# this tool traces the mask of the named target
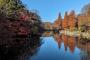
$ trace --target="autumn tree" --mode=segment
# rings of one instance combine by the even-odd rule
[[[75,12],[73,11],[72,10],[69,16],[69,23],[68,24],[71,31],[73,31],[75,27]]]
[[[38,33],[40,29],[39,29],[41,22],[40,16],[36,13],[35,12],[31,12],[25,8],[26,7],[22,4],[21,0],[0,0],[0,8],[1,12],[3,12],[5,14],[6,18],[5,20],[8,21],[7,26],[7,30],[11,31],[13,33],[20,34],[18,35],[26,34],[24,35],[30,34],[31,31],[33,34],[34,34]]]
[[[60,14],[59,12],[58,17],[54,23],[53,28],[56,29],[62,29],[62,21],[61,12]]]
[[[65,14],[63,22],[63,28],[66,30],[68,28],[68,24],[69,18],[67,14],[67,12],[65,12]]]
[[[81,9],[81,14],[89,15],[90,17],[90,3],[86,5]]]
[[[81,30],[84,31],[88,31],[89,30],[90,22],[90,3],[86,5],[81,9],[81,12],[78,16],[79,23],[78,23]],[[86,30],[86,28],[87,28],[87,29]]]

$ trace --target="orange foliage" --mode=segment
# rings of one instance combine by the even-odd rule
[[[64,18],[62,25],[65,30],[68,28],[68,16],[66,11]]]
[[[68,36],[64,35],[62,35],[62,39],[64,43],[65,51],[67,50],[68,44]]]
[[[69,38],[68,36],[68,43],[70,51],[73,53],[75,48],[75,38],[70,36]]]
[[[69,16],[69,24],[68,22],[69,28],[70,30],[74,30],[75,24],[75,15],[74,11],[72,11]]]

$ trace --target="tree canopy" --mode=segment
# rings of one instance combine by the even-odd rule
[[[25,8],[21,1],[19,0],[0,0],[0,9],[3,10],[9,17],[11,15],[17,11],[22,8]]]
[[[86,15],[90,16],[90,3],[86,5],[82,8],[81,13]]]
[[[40,31],[39,27],[40,29],[41,20],[40,16],[35,12],[34,12],[27,10],[21,1],[22,0],[0,0],[0,21],[6,21],[2,23],[4,24],[2,25],[1,26],[6,29],[7,32],[7,30],[10,31],[10,33],[13,33],[21,35],[24,34],[29,35],[27,34],[33,33],[31,34],[36,34]],[[5,24],[6,27],[4,27]],[[7,29],[6,28],[7,26]]]

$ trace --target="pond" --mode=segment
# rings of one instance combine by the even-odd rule
[[[46,33],[41,37],[42,39],[42,44],[38,49],[37,53],[33,55],[33,56],[28,59],[29,60],[89,60],[90,58],[90,44],[88,43],[89,44],[84,44],[80,43],[80,39],[81,38],[72,36],[68,36],[61,34],[56,34]]]

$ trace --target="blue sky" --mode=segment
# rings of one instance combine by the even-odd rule
[[[90,0],[22,0],[22,1],[26,6],[29,10],[38,10],[38,14],[41,16],[42,20],[42,21],[47,22],[54,22],[57,17],[59,12],[60,12],[63,18],[65,11],[71,12],[69,11],[74,10],[75,10],[76,14],[79,14],[81,10],[82,7],[87,4],[90,3]]]

